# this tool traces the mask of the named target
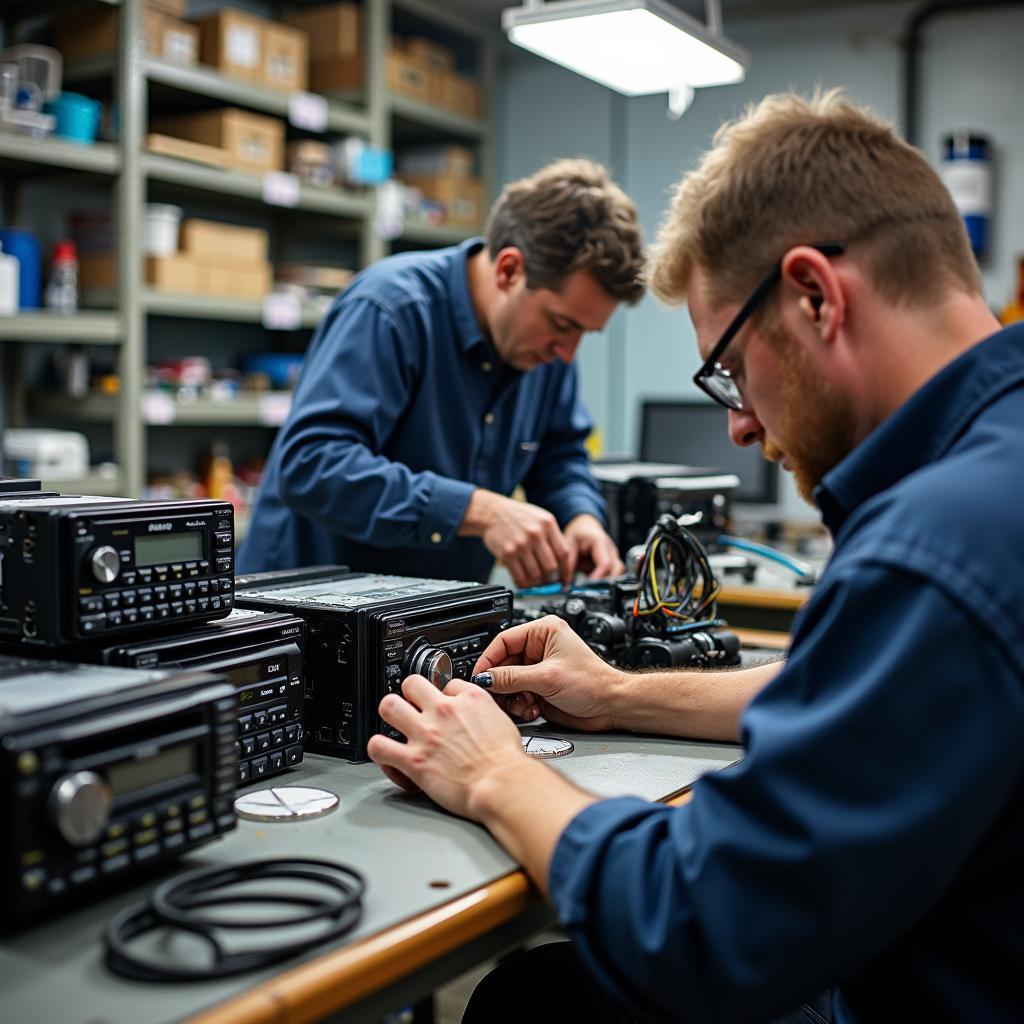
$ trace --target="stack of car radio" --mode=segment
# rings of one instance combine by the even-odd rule
[[[231,504],[219,501],[145,501],[44,492],[35,481],[0,480],[0,807],[10,825],[0,843],[0,869],[13,924],[160,864],[233,828],[235,788],[287,771],[303,761],[303,747],[353,761],[365,760],[368,737],[387,728],[376,710],[384,693],[397,691],[404,676],[418,671],[442,686],[454,675],[468,675],[492,636],[512,623],[511,593],[502,587],[357,573],[331,566],[234,578],[234,519]]]

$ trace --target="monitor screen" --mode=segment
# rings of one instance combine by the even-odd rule
[[[763,458],[759,444],[743,448],[732,444],[727,431],[727,410],[709,401],[643,400],[640,441],[640,458],[645,462],[658,462],[721,468],[734,472],[740,479],[740,486],[734,494],[735,501],[762,504],[775,504],[778,499],[778,466]]]

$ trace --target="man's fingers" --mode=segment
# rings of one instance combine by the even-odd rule
[[[565,625],[562,620],[555,616],[548,615],[540,619],[514,626],[498,634],[479,657],[473,672],[487,671],[496,666],[507,666],[534,663],[542,660],[548,637],[556,630],[561,628]]]
[[[383,774],[391,781],[406,792],[412,793],[416,793],[421,791],[419,787],[401,771],[388,765],[380,765]]]
[[[402,680],[402,696],[418,709],[425,709],[441,698],[441,692],[422,675],[411,675]]]
[[[384,721],[406,735],[415,727],[416,720],[421,714],[416,708],[396,694],[386,694],[379,704],[379,714]]]

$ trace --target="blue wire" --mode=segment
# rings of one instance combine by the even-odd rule
[[[515,596],[520,597],[547,596],[565,594],[569,595],[580,592],[592,592],[596,590],[606,589],[607,584],[600,582],[574,584],[567,588],[558,582],[543,585],[516,591]]]
[[[813,576],[813,569],[808,565],[763,544],[726,535],[722,535],[716,540],[721,545],[751,552],[762,556],[786,567],[802,578]]]

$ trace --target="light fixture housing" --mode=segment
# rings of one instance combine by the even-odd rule
[[[696,88],[741,82],[750,61],[746,51],[664,0],[556,0],[541,2],[527,0],[522,7],[503,10],[501,23],[511,42],[629,96],[675,91],[684,85]]]

